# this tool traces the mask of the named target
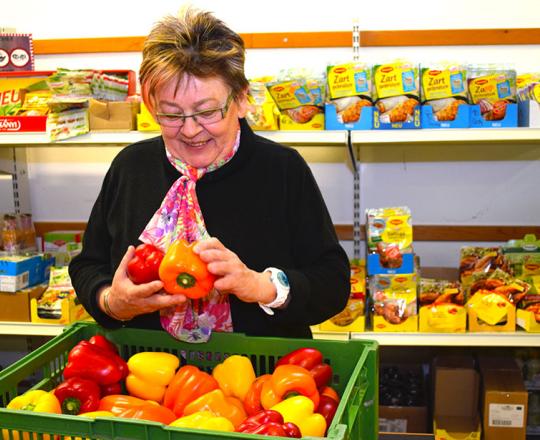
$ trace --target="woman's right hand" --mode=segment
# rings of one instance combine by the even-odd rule
[[[153,312],[162,309],[179,305],[186,301],[185,295],[170,295],[163,291],[163,284],[160,280],[154,281],[144,284],[134,284],[128,276],[127,267],[129,261],[135,256],[135,250],[134,246],[129,246],[116,271],[113,278],[112,285],[102,288],[98,294],[98,304],[102,310],[114,319],[121,320],[130,320],[139,315]],[[108,298],[109,314],[104,304],[104,294],[108,290]]]

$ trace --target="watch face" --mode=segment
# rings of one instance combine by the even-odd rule
[[[283,271],[279,271],[277,274],[277,279],[280,284],[286,287],[289,287],[289,284],[288,279],[286,275]]]

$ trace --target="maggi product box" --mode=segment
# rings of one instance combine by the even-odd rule
[[[374,99],[375,104],[373,125],[374,129],[416,129],[421,128],[420,105],[420,91],[418,66],[408,61],[399,60],[391,63],[375,65],[373,69]]]
[[[371,317],[374,332],[418,332],[417,297],[417,278],[415,273],[411,274],[387,275],[373,275],[369,277],[369,290],[372,301],[372,312]]]
[[[330,130],[358,130],[371,129],[373,125],[372,75],[372,67],[361,61],[327,66],[327,79],[328,101],[325,107],[325,129]]]
[[[459,283],[460,282],[434,279],[421,278],[419,292],[418,296],[419,300],[419,332],[429,332],[454,333],[465,332],[467,327],[467,311],[465,307],[465,303],[464,294]]]
[[[350,296],[344,310],[328,320],[320,324],[319,328],[323,331],[352,332],[362,332],[365,328],[365,312],[366,290],[366,281],[365,260],[353,260],[350,265],[351,267],[351,275],[350,279],[351,287]]]

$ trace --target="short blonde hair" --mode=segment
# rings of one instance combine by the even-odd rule
[[[154,26],[144,44],[142,61],[139,74],[141,84],[142,98],[151,111],[155,106],[155,97],[159,88],[176,77],[179,82],[187,75],[201,78],[220,77],[230,88],[235,99],[250,85],[244,74],[245,52],[244,43],[240,36],[228,27],[211,13],[199,11],[192,8],[187,8],[177,16],[166,16]]]

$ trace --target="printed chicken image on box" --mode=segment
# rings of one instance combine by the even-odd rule
[[[419,304],[419,332],[429,332],[454,333],[465,332],[467,328],[467,311],[465,307],[465,299],[463,291],[459,282],[433,279],[421,278],[419,288],[418,298]]]

